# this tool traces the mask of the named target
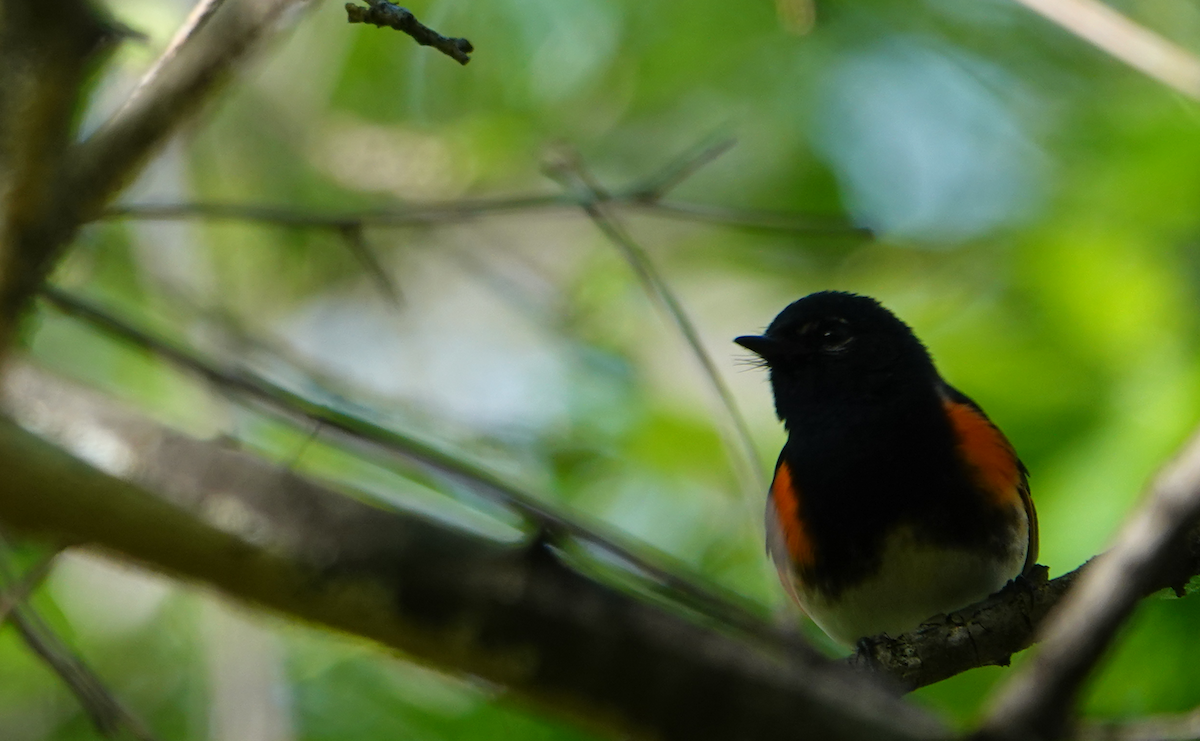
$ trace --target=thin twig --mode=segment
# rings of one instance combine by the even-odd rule
[[[630,196],[633,200],[645,203],[657,203],[669,192],[696,172],[728,151],[737,143],[735,138],[723,138],[714,142],[700,145],[695,151],[686,153],[659,173],[631,191]]]
[[[140,741],[157,741],[142,722],[126,710],[98,676],[77,656],[71,651],[37,613],[24,602],[29,593],[41,583],[57,556],[57,551],[40,560],[20,579],[16,579],[4,541],[0,537],[0,575],[9,586],[0,599],[0,617],[6,617],[14,626],[26,644],[50,669],[54,671],[75,696],[93,724],[101,734],[112,736],[124,729]]]
[[[550,164],[547,172],[577,194],[579,205],[601,231],[618,250],[635,273],[647,294],[662,306],[698,362],[723,407],[733,433],[732,458],[749,500],[765,492],[766,486],[750,431],[716,365],[704,347],[698,331],[680,302],[656,268],[643,248],[631,237],[622,224],[604,210],[608,196],[598,183],[592,178],[580,160],[572,153]]]
[[[40,559],[21,577],[10,583],[0,594],[0,623],[6,621],[14,609],[23,602],[41,585],[60,553],[56,551],[48,554]]]
[[[367,240],[360,225],[347,225],[339,230],[341,235],[353,257],[358,261],[383,296],[394,308],[399,309],[403,307],[403,299],[397,286],[385,269]]]
[[[366,0],[369,7],[364,7],[349,3],[345,4],[349,23],[366,23],[381,27],[390,27],[411,36],[418,44],[433,47],[465,66],[470,60],[469,54],[474,51],[474,47],[467,39],[446,37],[420,23],[410,11],[385,0]]]
[[[341,229],[348,227],[372,227],[376,228],[420,226],[460,221],[481,215],[549,209],[575,208],[575,203],[563,196],[527,196],[489,199],[463,199],[458,201],[405,208],[324,215],[278,207],[247,204],[199,203],[167,204],[133,204],[108,208],[96,218],[107,220],[130,219],[164,221],[207,219],[256,222],[284,227]]]
[[[320,214],[283,208],[245,204],[199,203],[164,204],[130,204],[107,209],[97,218],[105,220],[179,221],[199,219],[245,221],[292,228],[312,228],[338,230],[353,227],[390,228],[454,223],[491,214],[512,213],[544,210],[573,211],[579,209],[579,203],[567,195],[483,199],[466,199],[462,201],[379,211]],[[870,230],[849,225],[839,220],[806,215],[670,201],[645,202],[633,193],[613,195],[605,204],[611,208],[635,210],[648,215],[683,221],[691,221],[745,229],[825,237],[871,238]]]
[[[678,602],[744,633],[781,645],[796,645],[797,638],[768,624],[742,598],[710,586],[686,574],[682,564],[659,565],[672,560],[658,553],[653,560],[635,552],[611,534],[573,520],[491,474],[423,442],[305,398],[283,388],[243,368],[232,370],[219,368],[190,350],[158,338],[59,288],[46,285],[42,296],[59,310],[199,376],[223,390],[234,393],[277,413],[321,424],[322,431],[333,431],[440,476],[449,478],[515,510],[551,534],[574,537],[591,544],[663,586]]]
[[[615,201],[615,205],[628,207],[660,217],[679,220],[714,224],[732,228],[803,235],[811,237],[870,239],[875,235],[869,228],[849,225],[845,221],[831,218],[751,209],[738,209],[720,206],[679,202],[661,201],[651,204],[622,201]]]
[[[1178,564],[1189,549],[1188,533],[1200,515],[1200,433],[1195,433],[1180,455],[1160,473],[1150,490],[1147,501],[1123,527],[1112,549],[1098,557],[1064,599],[1042,633],[1043,645],[1032,659],[1024,664],[1000,692],[979,736],[985,739],[1055,739],[1061,734],[1076,701],[1078,690],[1147,589],[1159,581],[1172,565]],[[1182,590],[1183,575],[1174,575],[1172,581]]]
[[[112,736],[124,729],[140,741],[156,741],[155,737],[137,718],[133,716],[105,686],[100,678],[79,658],[31,611],[18,606],[9,617],[29,648],[53,670],[76,697],[98,731],[105,735]]]
[[[174,59],[179,50],[193,38],[208,22],[220,8],[226,0],[201,0],[192,9],[163,52],[143,76],[139,82],[138,88],[144,87],[158,78],[162,71],[162,67]]]
[[[420,226],[460,222],[467,219],[488,215],[546,210],[576,211],[582,203],[570,194],[533,195],[474,198],[389,209],[335,214],[322,214],[264,205],[207,203],[161,204],[135,204],[110,207],[96,218],[108,220],[129,219],[169,221],[197,219],[222,219],[254,222],[294,228],[323,228],[340,232],[350,229]],[[710,145],[700,147],[670,163],[643,180],[616,191],[598,188],[606,193],[605,205],[609,208],[628,208],[667,218],[718,224],[732,227],[830,237],[871,237],[871,231],[850,225],[843,220],[808,215],[732,208],[683,202],[663,202],[662,196],[728,149],[734,140],[726,139]]]

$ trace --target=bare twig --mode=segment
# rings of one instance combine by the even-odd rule
[[[481,469],[418,440],[301,397],[245,369],[230,370],[219,368],[192,352],[139,329],[105,311],[58,288],[47,286],[43,293],[47,301],[65,313],[193,373],[224,390],[239,395],[274,412],[320,424],[322,432],[334,432],[436,474],[458,482],[517,511],[551,534],[571,536],[592,544],[657,583],[679,602],[746,634],[756,635],[780,645],[797,645],[797,637],[767,624],[742,598],[719,591],[686,574],[682,566],[661,555],[650,558],[640,555],[613,535],[575,521],[555,511],[537,499]]]
[[[366,0],[369,7],[358,6],[353,3],[345,3],[349,23],[366,23],[381,27],[390,27],[411,36],[418,44],[433,47],[465,66],[470,60],[469,54],[474,51],[474,47],[467,39],[446,37],[420,23],[410,11],[385,0]]]
[[[0,597],[0,617],[6,617],[14,626],[28,647],[53,671],[73,693],[97,730],[104,735],[115,735],[123,729],[141,741],[155,741],[154,737],[137,718],[127,711],[93,671],[71,651],[37,613],[23,602],[29,593],[41,583],[57,556],[57,551],[40,560],[20,579],[15,578],[5,544],[0,539],[0,574],[9,585]]]
[[[98,218],[107,220],[134,219],[148,221],[177,221],[199,219],[246,221],[291,228],[341,229],[355,227],[385,228],[434,225],[459,222],[487,215],[541,210],[574,211],[579,209],[579,202],[564,195],[485,199],[469,199],[456,202],[381,211],[322,214],[275,207],[243,204],[197,203],[169,204],[130,204],[106,209]],[[692,221],[736,228],[819,237],[846,237],[869,239],[872,235],[869,229],[851,226],[840,220],[805,215],[669,201],[644,202],[635,193],[612,195],[606,203],[611,208],[632,210],[649,215],[683,221]]]
[[[346,225],[339,230],[342,237],[352,255],[360,264],[369,277],[373,281],[383,297],[396,309],[402,308],[403,300],[399,290],[395,283],[389,275],[366,239],[361,226],[353,225]]]
[[[631,190],[630,195],[632,200],[645,203],[654,203],[659,201],[671,190],[676,187],[696,172],[728,151],[737,143],[734,138],[723,138],[714,142],[700,145],[696,151],[686,153],[647,181]]]
[[[1200,59],[1154,32],[1137,24],[1099,0],[1015,0],[1107,53],[1190,98],[1200,100]]]
[[[4,622],[16,607],[26,600],[42,583],[59,555],[57,550],[41,558],[20,578],[10,582],[0,594],[0,623]]]
[[[815,237],[870,239],[874,236],[869,228],[850,225],[843,220],[797,214],[749,209],[738,209],[720,206],[679,202],[661,201],[651,204],[628,203],[628,207],[657,216],[679,220],[707,223],[733,228],[770,232],[777,232]],[[627,202],[617,201],[614,205],[625,206]]]
[[[44,624],[25,608],[17,607],[9,618],[28,647],[52,669],[75,696],[98,731],[105,735],[115,735],[124,729],[140,741],[156,741],[154,737],[138,719],[129,713],[92,670],[68,649]]]
[[[1186,575],[1178,573],[1178,564],[1190,555],[1188,533],[1200,514],[1200,436],[1198,432],[1152,485],[1147,501],[1123,527],[1113,547],[1090,566],[1051,617],[1043,632],[1041,648],[1009,681],[998,696],[980,735],[989,739],[1051,739],[1060,736],[1074,706],[1078,690],[1140,598],[1166,576],[1181,589]]]
[[[322,228],[340,232],[349,229],[420,226],[453,223],[485,215],[545,210],[572,211],[580,209],[580,199],[570,194],[554,194],[465,199],[382,210],[328,214],[249,204],[194,203],[180,204],[135,204],[110,207],[96,218],[152,220],[227,219],[298,228]],[[624,208],[672,219],[697,221],[733,227],[817,236],[870,238],[870,231],[850,225],[841,220],[806,215],[741,209],[681,202],[665,202],[661,199],[670,190],[727,150],[734,143],[731,138],[695,149],[641,181],[613,193],[604,189],[606,208]]]
[[[338,214],[316,214],[292,209],[244,204],[198,203],[172,204],[132,204],[108,208],[97,218],[110,220],[131,219],[158,221],[176,221],[198,219],[228,220],[254,222],[284,227],[339,229],[370,227],[376,228],[422,226],[461,221],[484,215],[548,209],[563,210],[576,207],[574,202],[565,196],[530,196],[487,199],[464,199],[459,201],[407,208]]]
[[[730,445],[733,464],[750,502],[767,489],[749,429],[712,358],[704,347],[697,330],[682,305],[640,245],[631,237],[622,224],[605,211],[609,196],[592,177],[574,153],[566,153],[548,165],[548,173],[577,195],[579,205],[621,254],[633,270],[646,293],[662,306],[698,362],[724,409],[734,439]],[[707,150],[700,154],[707,162],[712,159]]]
[[[200,0],[193,8],[164,51],[145,74],[139,84],[139,88],[158,78],[162,72],[162,67],[173,60],[179,50],[198,32],[202,29],[226,0]]]

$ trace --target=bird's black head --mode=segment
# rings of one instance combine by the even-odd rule
[[[804,414],[836,406],[843,408],[891,402],[893,396],[915,387],[933,390],[938,376],[928,352],[906,324],[872,298],[849,293],[828,291],[813,293],[792,303],[777,315],[763,335],[737,337],[735,342],[759,355],[769,370],[778,416],[787,423]]]

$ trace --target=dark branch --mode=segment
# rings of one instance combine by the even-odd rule
[[[1124,524],[1113,548],[1095,559],[1062,601],[1041,632],[1042,647],[1003,687],[979,737],[990,739],[1052,739],[1061,736],[1073,710],[1079,689],[1143,595],[1163,586],[1174,586],[1179,592],[1194,569],[1197,556],[1193,526],[1200,514],[1200,434],[1196,434],[1175,460],[1168,464],[1156,479],[1143,506]],[[1180,570],[1180,564],[1190,563],[1190,568]]]
[[[470,60],[469,54],[474,51],[473,45],[465,38],[445,37],[419,22],[409,10],[384,0],[366,0],[369,7],[364,7],[350,3],[345,4],[349,23],[366,23],[381,27],[390,27],[411,36],[418,44],[433,47],[465,66]]]
[[[99,16],[92,4],[81,0],[65,0],[51,8],[36,0],[5,0],[0,7],[0,357],[7,353],[20,319],[62,245],[74,232],[76,226],[71,210],[61,205],[66,192],[61,183],[82,85],[99,52],[120,35]]]
[[[364,504],[247,453],[175,434],[93,395],[27,371],[13,374],[6,395],[15,414],[63,443],[102,435],[130,453],[113,476],[87,466],[53,445],[0,418],[0,517],[12,527],[58,540],[104,548],[168,573],[215,587],[238,598],[381,643],[446,671],[464,672],[504,686],[516,697],[622,737],[723,741],[727,739],[889,741],[947,738],[929,716],[830,661],[804,651],[770,652],[754,640],[737,640],[698,621],[604,585],[566,566],[541,540],[504,544],[413,515]]]

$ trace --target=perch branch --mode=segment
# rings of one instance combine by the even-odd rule
[[[1059,737],[1068,721],[1080,687],[1135,606],[1146,593],[1165,582],[1181,591],[1192,569],[1180,569],[1180,564],[1196,560],[1195,539],[1188,536],[1200,513],[1200,433],[1196,433],[1178,456],[1156,478],[1143,505],[1123,526],[1112,548],[1097,558],[1061,602],[1042,630],[1040,650],[1011,677],[999,694],[979,736],[989,739],[1050,739]]]
[[[881,635],[864,640],[848,661],[859,669],[887,674],[908,691],[938,682],[972,668],[994,665],[1007,666],[1013,654],[1032,646],[1038,639],[1038,628],[1096,559],[1092,559],[1079,568],[1048,581],[1046,568],[1039,565],[1035,571],[979,604],[928,621],[912,632],[895,637]],[[1199,530],[1192,534],[1188,549],[1173,566],[1173,572],[1149,583],[1140,596],[1144,597],[1200,573],[1200,534]]]

